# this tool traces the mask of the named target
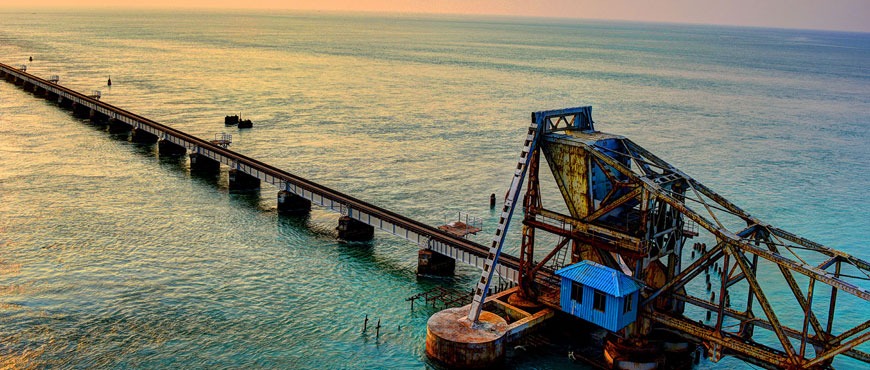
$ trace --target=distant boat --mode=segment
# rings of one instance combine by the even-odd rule
[[[247,119],[243,120],[240,120],[238,123],[238,127],[241,128],[252,128],[253,124],[251,120]]]
[[[110,77],[109,77],[107,82],[107,86],[112,86],[112,82]]]

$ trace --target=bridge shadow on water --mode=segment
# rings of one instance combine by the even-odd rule
[[[337,239],[336,244],[337,252],[340,259],[358,265],[362,268],[376,270],[395,279],[399,279],[403,281],[413,281],[416,277],[416,263],[404,263],[402,259],[398,258],[391,258],[390,255],[378,252],[377,239],[367,242],[348,242]],[[408,253],[415,253],[416,249],[414,246],[409,246]]]
[[[221,172],[200,171],[191,169],[190,168],[189,164],[185,166],[186,172],[193,181],[199,184],[211,186],[215,188],[226,188],[228,183],[221,181],[223,176]]]
[[[263,205],[259,189],[247,190],[242,191],[236,190],[229,190],[227,192],[230,202],[233,206],[242,207],[255,210],[264,211],[271,211],[271,208],[267,205]]]
[[[156,156],[160,167],[171,170],[175,170],[181,172],[187,173],[189,169],[187,162],[187,155],[165,155],[156,153],[155,145],[151,145],[152,149]]]

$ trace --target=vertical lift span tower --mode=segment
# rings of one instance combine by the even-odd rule
[[[490,366],[509,338],[503,321],[483,309],[508,226],[526,176],[523,209],[519,288],[508,301],[533,313],[536,305],[565,312],[591,322],[610,332],[604,345],[604,358],[613,368],[661,368],[671,366],[663,355],[673,342],[687,341],[701,344],[711,361],[729,354],[765,368],[829,368],[835,357],[866,367],[870,357],[860,346],[870,338],[870,292],[865,288],[870,276],[870,263],[787,232],[755,218],[720,195],[627,138],[595,131],[589,106],[559,110],[535,112],[505,202],[490,253],[471,306],[439,312],[428,321],[427,354],[437,360],[464,367]],[[539,173],[543,153],[564,203],[553,205],[567,211],[557,211],[544,205]],[[688,239],[695,239],[691,248],[686,248]]]

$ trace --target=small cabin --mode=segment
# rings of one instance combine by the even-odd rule
[[[619,271],[588,260],[584,260],[556,271],[561,278],[560,304],[563,311],[600,326],[613,332],[618,331],[636,320],[638,309],[639,290],[644,285],[631,277]]]

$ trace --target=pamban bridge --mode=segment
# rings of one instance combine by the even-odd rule
[[[337,229],[341,240],[371,240],[375,229],[409,240],[419,256],[419,274],[452,275],[456,261],[478,267],[482,272],[470,305],[445,309],[429,318],[425,351],[432,360],[455,368],[484,368],[498,365],[505,355],[506,347],[557,315],[582,320],[606,334],[596,356],[589,363],[602,368],[637,369],[688,367],[701,355],[715,362],[724,356],[735,356],[751,364],[767,368],[831,368],[833,359],[843,355],[870,367],[870,355],[858,348],[870,338],[870,313],[860,320],[842,320],[841,309],[870,309],[870,291],[862,287],[870,278],[868,262],[806,239],[762,221],[626,137],[596,131],[590,107],[533,112],[490,245],[480,245],[465,238],[465,232],[427,225],[227,149],[228,141],[200,139],[99,100],[99,94],[86,95],[60,85],[57,75],[46,80],[0,63],[0,77],[112,132],[129,133],[130,141],[156,144],[161,155],[189,156],[191,170],[217,173],[227,165],[230,189],[257,189],[264,182],[277,188],[278,210],[289,217],[308,213],[312,204],[342,213]],[[522,207],[522,237],[519,257],[501,253],[511,218],[518,206]],[[542,155],[558,187],[551,189],[540,186]],[[792,296],[771,301],[769,292],[789,292]],[[544,204],[543,199],[560,199],[564,204]],[[495,289],[498,281],[510,282],[507,289]]]

